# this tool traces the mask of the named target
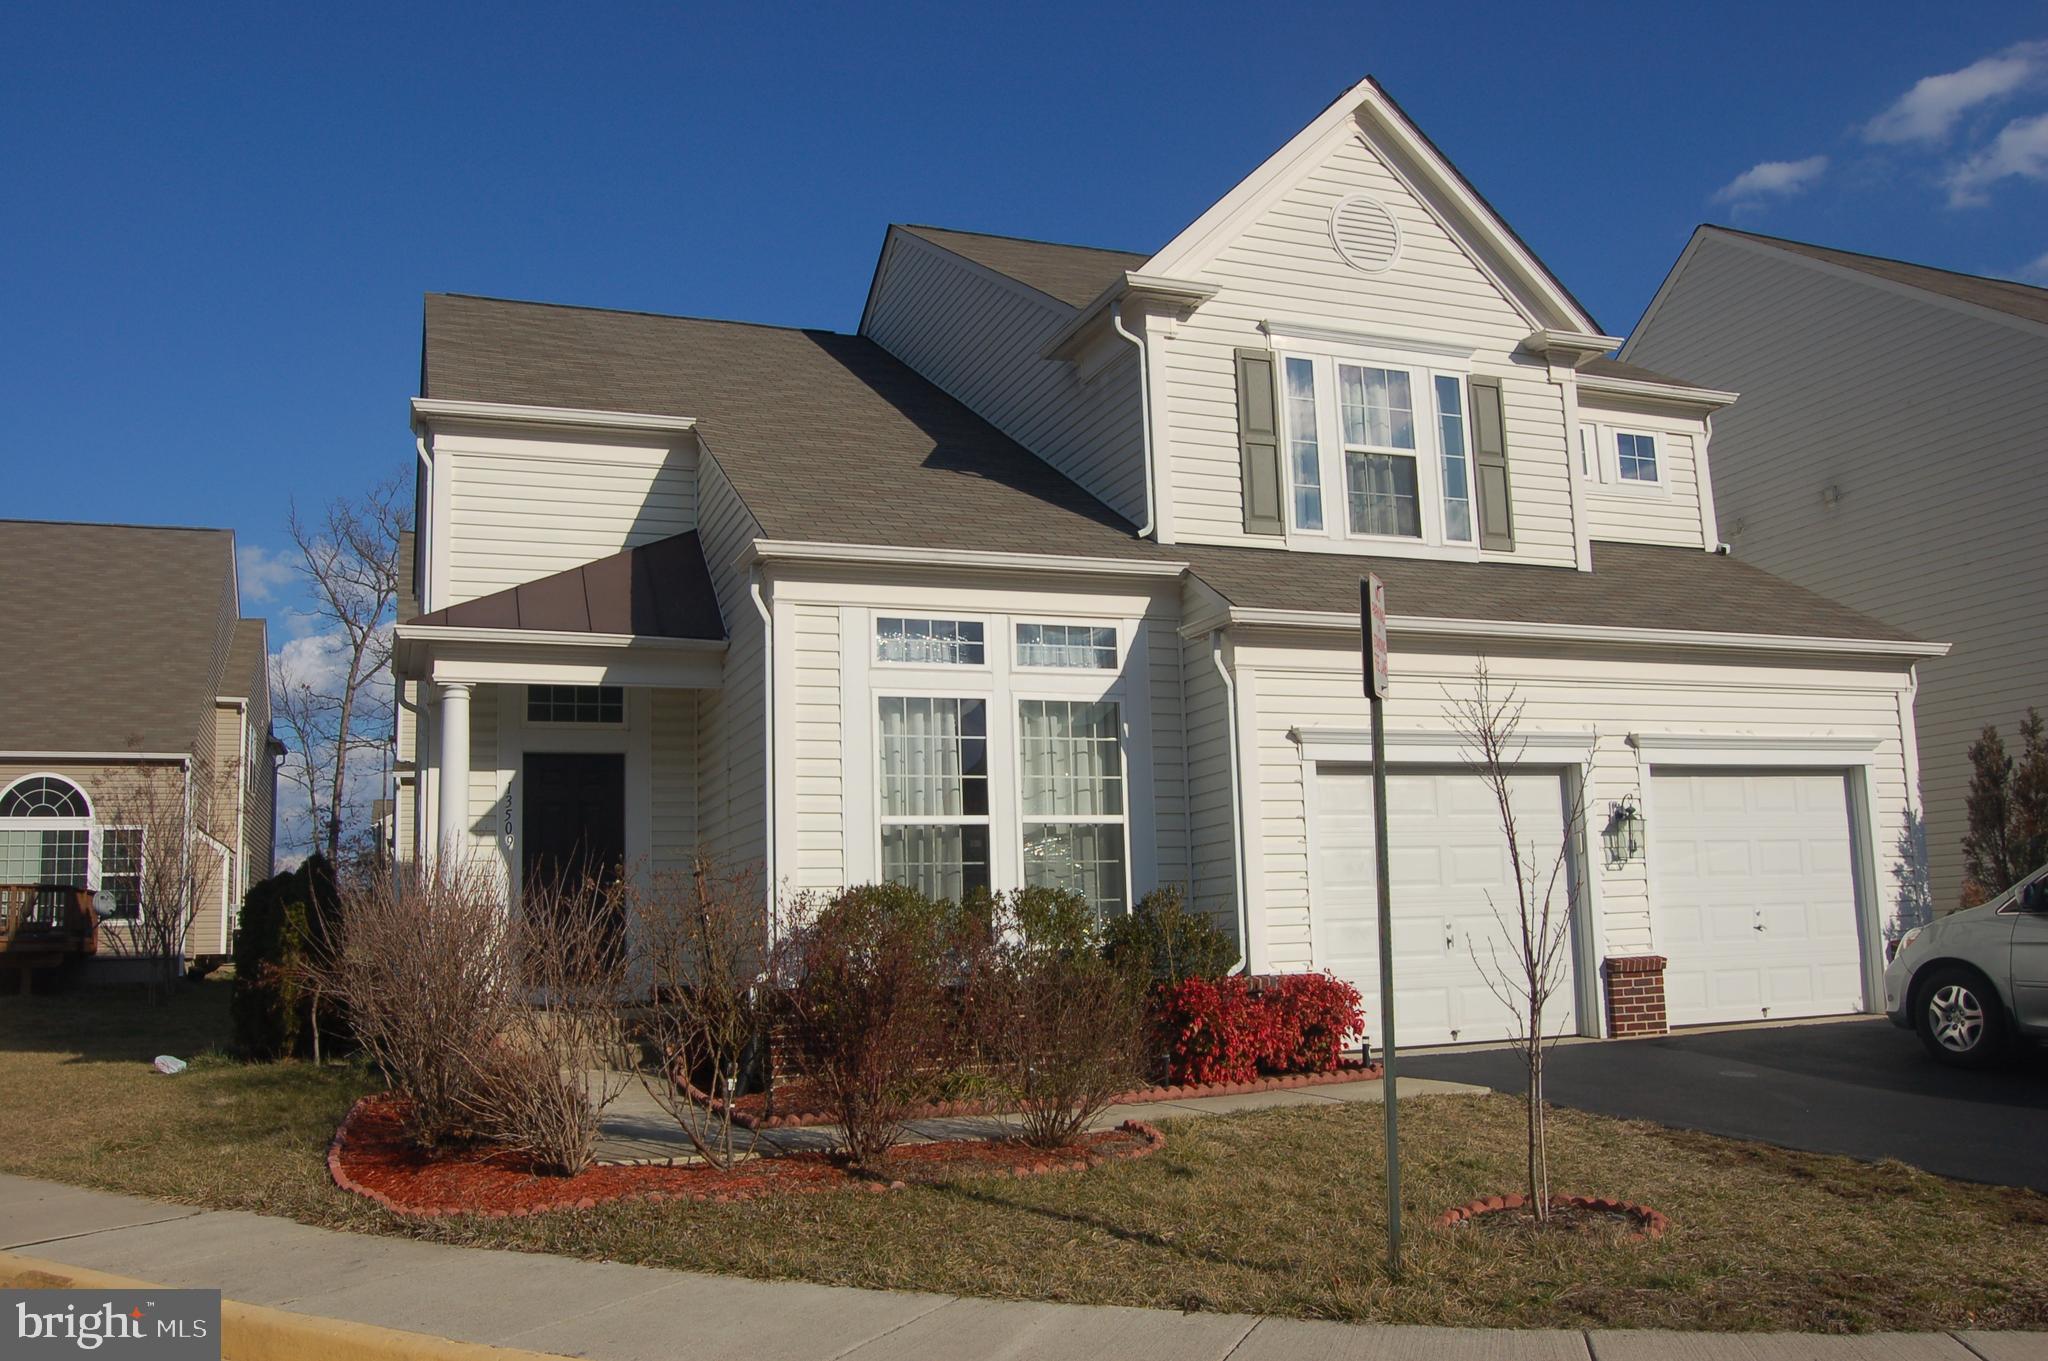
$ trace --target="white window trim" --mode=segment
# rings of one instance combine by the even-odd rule
[[[1113,822],[1121,826],[1123,837],[1123,902],[1127,912],[1136,902],[1133,894],[1135,851],[1132,842],[1132,810],[1133,806],[1132,757],[1133,731],[1128,707],[1120,683],[1093,695],[1072,693],[1042,693],[1024,688],[1011,693],[1013,742],[1010,752],[1015,817],[1010,829],[1015,845],[1018,884],[1024,883],[1023,827],[1026,821],[1056,825],[1101,825]],[[1033,815],[1025,812],[1023,794],[1024,763],[1018,745],[1022,740],[1021,705],[1031,701],[1075,703],[1114,703],[1117,707],[1117,751],[1122,810],[1117,816],[1058,814]]]
[[[1290,339],[1285,348],[1275,349],[1277,375],[1288,547],[1308,551],[1479,560],[1475,459],[1471,436],[1470,357],[1402,351],[1369,344]],[[1351,526],[1347,465],[1352,448],[1343,438],[1338,365],[1398,370],[1409,377],[1416,435],[1415,449],[1357,446],[1357,451],[1415,458],[1420,536],[1355,533]],[[1324,527],[1320,530],[1301,530],[1295,524],[1292,472],[1292,422],[1285,390],[1285,366],[1289,358],[1307,359],[1313,364]],[[1458,381],[1465,429],[1468,502],[1472,506],[1473,538],[1465,541],[1449,539],[1442,439],[1435,379],[1448,376]]]
[[[1590,477],[1585,474],[1576,450],[1574,464],[1582,479],[1601,494],[1629,497],[1670,498],[1672,486],[1670,457],[1674,432],[1646,425],[1602,421],[1582,422],[1581,430],[1592,430],[1596,456],[1596,473]],[[1623,478],[1620,473],[1618,440],[1623,434],[1651,439],[1655,449],[1657,477],[1654,481]]]
[[[39,780],[48,780],[60,783],[75,791],[87,807],[84,818],[0,818],[0,822],[11,824],[17,822],[42,825],[91,826],[97,814],[91,796],[77,780],[55,771],[33,771],[16,778],[0,788],[0,804],[19,786]]]
[[[1001,636],[995,620],[983,614],[951,611],[940,613],[929,610],[901,610],[876,608],[870,614],[867,622],[865,644],[869,666],[894,672],[907,671],[922,671],[939,675],[994,674],[991,636]],[[881,641],[880,622],[884,618],[914,619],[937,622],[981,624],[983,634],[983,661],[979,663],[958,662],[904,661],[883,658],[880,654]],[[1015,647],[1013,638],[1008,645]]]
[[[1010,670],[1031,676],[1076,676],[1111,677],[1121,674],[1128,663],[1133,632],[1122,618],[1092,618],[1069,614],[1060,616],[1013,615],[1008,618],[1007,640],[1010,651]],[[1055,625],[1110,629],[1114,637],[1114,661],[1110,667],[1066,667],[1024,663],[1018,659],[1017,629],[1024,625]]]
[[[988,866],[991,890],[1000,892],[999,805],[996,743],[1001,707],[987,690],[889,684],[874,685],[869,694],[867,708],[871,731],[870,749],[871,767],[869,797],[872,801],[871,842],[875,882],[884,881],[883,832],[888,826],[982,826],[988,829]],[[880,705],[887,699],[919,699],[977,701],[983,703],[987,770],[988,812],[981,815],[893,815],[886,813],[882,787],[886,765],[883,753],[884,734],[880,718]],[[921,664],[946,669],[946,664]]]

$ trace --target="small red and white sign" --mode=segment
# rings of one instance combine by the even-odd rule
[[[1368,697],[1384,699],[1387,695],[1389,682],[1389,654],[1384,583],[1374,574],[1368,574],[1361,582],[1362,612],[1366,619],[1365,671]]]

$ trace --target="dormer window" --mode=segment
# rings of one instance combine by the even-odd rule
[[[1586,422],[1578,428],[1577,468],[1582,478],[1608,492],[1667,492],[1665,451],[1660,435],[1647,431],[1618,429],[1604,423]]]
[[[1623,432],[1616,435],[1618,476],[1623,482],[1655,483],[1660,480],[1658,459],[1655,439],[1653,435]]]

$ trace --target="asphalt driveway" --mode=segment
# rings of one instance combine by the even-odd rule
[[[1944,1176],[2048,1191],[2048,1051],[2028,1047],[2007,1067],[1973,1073],[1940,1067],[1927,1056],[1916,1037],[1879,1018],[1843,1022],[1675,1035],[1655,1039],[1559,1045],[1551,1051],[1546,1075],[1547,1095],[1558,1106],[1869,1160],[1892,1158]],[[1399,1073],[1481,1084],[1514,1094],[1522,1090],[1522,1066],[1515,1050],[1491,1049],[1404,1057]]]

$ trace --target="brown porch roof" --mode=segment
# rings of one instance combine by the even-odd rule
[[[647,636],[722,641],[727,637],[696,531],[674,535],[545,577],[426,614],[411,622],[452,627]]]

